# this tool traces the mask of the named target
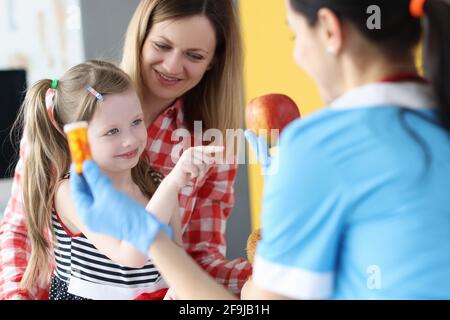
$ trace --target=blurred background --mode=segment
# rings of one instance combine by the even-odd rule
[[[126,28],[139,0],[0,0],[0,41],[2,45],[0,52],[0,218],[10,196],[11,180],[17,156],[18,143],[10,141],[9,133],[27,86],[42,78],[58,78],[70,67],[87,59],[96,58],[105,58],[120,61]],[[283,1],[265,0],[240,0],[239,6],[245,51],[245,84],[246,100],[268,93],[283,93],[292,97],[297,103],[303,116],[317,110],[322,104],[317,89],[311,80],[295,66],[292,57],[292,35],[287,26]],[[245,247],[247,238],[252,229],[259,227],[260,223],[261,201],[263,179],[258,165],[240,165],[235,187],[236,203],[227,227],[228,258],[245,257]]]

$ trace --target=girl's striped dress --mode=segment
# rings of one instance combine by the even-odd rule
[[[55,235],[54,247],[55,259],[55,268],[52,278],[49,299],[54,300],[112,299],[131,300],[143,295],[158,292],[166,292],[167,286],[160,274],[149,259],[143,268],[130,268],[116,264],[97,250],[93,244],[82,234],[73,234],[64,226],[57,213],[54,209],[52,215],[52,224]],[[162,178],[161,174],[155,172],[151,175],[158,186]]]

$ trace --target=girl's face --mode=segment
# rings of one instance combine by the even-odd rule
[[[165,100],[173,100],[181,96],[199,83],[203,76],[210,66],[214,56],[216,45],[216,38],[214,29],[207,17],[199,15],[194,16],[175,20],[167,20],[153,25],[144,43],[141,55],[141,75],[145,86],[143,89],[144,95]]]
[[[130,89],[122,93],[109,95],[105,96],[104,102],[100,103],[88,127],[88,137],[93,158],[104,171],[109,172],[118,172],[130,169],[136,166],[147,142],[147,135],[146,128],[143,121],[143,114],[139,99],[135,91]]]

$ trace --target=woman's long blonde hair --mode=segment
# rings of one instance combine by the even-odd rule
[[[66,124],[77,121],[91,121],[99,102],[86,88],[89,84],[103,95],[121,93],[133,87],[131,79],[121,70],[109,62],[92,60],[78,65],[67,71],[59,81],[54,100],[54,116],[57,127],[50,121],[45,102],[45,94],[52,84],[52,80],[42,80],[32,85],[27,92],[16,125],[19,130],[23,127],[27,153],[25,157],[23,175],[21,179],[28,232],[31,242],[31,256],[22,280],[22,286],[30,287],[36,284],[48,284],[51,274],[53,250],[49,236],[51,228],[51,215],[57,183],[69,172],[71,160],[67,141],[65,136],[57,128],[61,129]],[[144,194],[150,197],[155,189],[151,181],[149,167],[142,158],[138,165],[132,169],[132,175],[135,182]]]
[[[184,95],[184,113],[187,127],[192,130],[194,121],[202,121],[204,130],[215,128],[221,130],[225,137],[226,129],[234,129],[241,128],[243,124],[243,71],[242,44],[238,20],[237,10],[232,0],[142,0],[136,10],[127,30],[123,53],[122,69],[128,73],[138,88],[138,92],[142,92],[143,84],[141,69],[141,52],[145,41],[153,25],[160,22],[171,19],[179,19],[196,15],[202,15],[208,18],[216,31],[217,43],[212,69],[208,70],[199,84]]]

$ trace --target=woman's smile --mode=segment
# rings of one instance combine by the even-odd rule
[[[164,85],[165,86],[173,86],[179,84],[182,80],[182,79],[175,77],[169,76],[156,70],[155,71],[156,77],[160,84]]]

